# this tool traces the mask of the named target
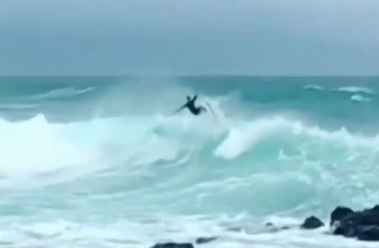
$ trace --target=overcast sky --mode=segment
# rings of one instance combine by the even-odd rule
[[[379,0],[0,0],[0,75],[31,75],[124,74],[170,75],[175,74],[253,74],[276,75],[379,74]]]

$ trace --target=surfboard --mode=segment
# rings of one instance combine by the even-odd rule
[[[213,109],[209,103],[210,102],[206,102],[207,107],[210,109],[214,117],[216,117],[215,112],[214,113]]]

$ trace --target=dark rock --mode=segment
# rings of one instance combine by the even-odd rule
[[[279,231],[291,229],[291,226],[275,226],[273,223],[269,222],[265,224],[265,226],[270,228],[270,231],[274,232],[278,232]]]
[[[211,242],[215,240],[217,240],[217,238],[215,237],[199,237],[196,241],[195,240],[196,244],[203,244]]]
[[[243,230],[243,228],[239,227],[229,227],[231,228],[227,228],[226,230],[232,232],[242,232]]]
[[[379,228],[379,211],[375,210],[367,210],[365,211],[360,213],[356,215],[354,220],[356,221],[358,225],[369,226],[378,226]]]
[[[339,206],[334,209],[330,216],[331,234],[338,235],[349,238],[356,238],[360,240],[371,241],[379,241],[379,205],[377,205],[372,208],[365,209],[360,211],[354,211],[347,207]],[[300,228],[305,229],[316,229],[326,225],[320,220],[316,216],[311,216],[305,220],[303,224],[300,225]],[[282,227],[278,228],[272,223],[267,223],[266,226],[275,231],[286,229],[288,227]]]
[[[292,228],[289,226],[281,226],[280,228],[279,226],[280,230],[287,230]]]
[[[316,217],[314,216],[310,216],[312,217],[308,217],[300,227],[303,229],[316,229],[321,227],[324,226],[324,223]]]
[[[152,248],[194,248],[193,244],[189,243],[158,243],[151,247]]]
[[[340,221],[342,222],[336,221],[334,224],[336,228],[335,229],[333,232],[334,235],[338,235],[346,237],[352,237],[356,236],[358,227],[354,222],[350,221]]]
[[[337,206],[332,212],[330,218],[330,226],[332,226],[336,221],[340,221],[346,217],[354,213],[354,211],[349,208],[340,206]]]
[[[346,237],[355,237],[360,240],[371,241],[379,241],[379,204],[370,209],[365,209],[362,211],[353,212],[351,209],[343,207],[338,207],[332,212],[331,217],[331,222],[335,229],[332,233],[335,235],[340,235]]]
[[[274,224],[271,222],[269,222],[264,225],[267,227],[274,227]]]
[[[375,226],[366,226],[364,227],[360,227],[358,232],[357,235],[357,239],[363,241],[379,241],[379,227]]]
[[[379,211],[370,209],[372,210],[366,210],[352,213],[346,216],[345,217],[338,221],[340,227],[346,226],[350,226],[352,225],[357,227],[360,226],[378,226],[379,228]]]

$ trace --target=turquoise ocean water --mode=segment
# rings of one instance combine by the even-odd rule
[[[200,236],[219,236],[219,241],[202,245],[206,248],[235,247],[303,248],[312,247],[374,247],[375,245],[323,234],[328,228],[311,232],[294,229],[280,232],[269,231],[263,224],[270,222],[280,225],[297,224],[313,213],[327,222],[331,210],[337,205],[346,205],[354,208],[369,207],[379,202],[379,77],[298,77],[198,77],[0,77],[0,214],[0,247],[71,247],[116,247],[147,248],[159,241],[192,241]],[[206,114],[196,118],[185,111],[177,115],[170,114],[183,104],[186,96],[199,93],[199,104],[209,103],[216,113],[216,117]]]

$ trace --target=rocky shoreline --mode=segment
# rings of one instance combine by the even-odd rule
[[[336,235],[348,238],[354,238],[361,241],[379,241],[379,205],[375,205],[373,208],[356,211],[344,206],[338,206],[331,212],[330,217],[329,226],[331,235]],[[200,237],[194,243],[158,243],[150,248],[194,248],[196,244],[200,245],[217,240],[217,237]],[[315,230],[326,225],[318,218],[314,216],[311,216],[304,220],[304,221],[300,226],[296,227],[305,230]],[[282,230],[294,228],[294,227],[284,226],[276,229]],[[275,226],[271,223],[267,223],[266,226],[273,227]]]

